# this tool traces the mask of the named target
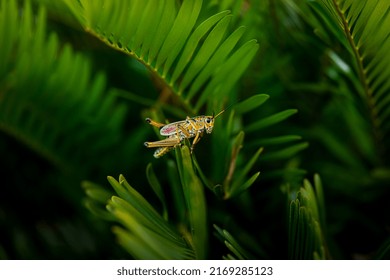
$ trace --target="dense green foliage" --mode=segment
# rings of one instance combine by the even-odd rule
[[[390,15],[390,3],[386,0],[355,1],[351,0],[212,1],[190,0],[132,1],[84,0],[34,1],[0,0],[0,145],[2,177],[0,208],[0,259],[112,259],[121,258],[156,259],[322,259],[389,258],[390,144],[386,140],[390,131]],[[212,134],[206,134],[190,153],[191,139],[159,159],[153,158],[153,150],[145,147],[144,142],[162,139],[157,130],[143,120],[148,117],[163,123],[182,120],[189,116],[216,114],[226,108],[225,112],[216,118]]]

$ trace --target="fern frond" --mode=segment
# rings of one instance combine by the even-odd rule
[[[189,148],[186,144],[179,149],[176,149],[176,158],[178,165],[179,174],[181,182],[182,182],[183,194],[186,204],[188,215],[188,226],[191,230],[191,244],[193,244],[197,259],[204,259],[206,255],[208,239],[207,234],[207,210],[203,186],[200,179],[196,174],[195,168],[192,161]]]
[[[207,254],[207,210],[203,186],[195,171],[188,145],[176,149],[176,166],[171,160],[168,169],[174,208],[173,213],[168,213],[168,203],[160,183],[150,164],[146,167],[146,175],[152,189],[159,199],[162,205],[162,215],[137,191],[130,185],[121,174],[118,181],[109,175],[108,180],[117,195],[114,195],[95,184],[88,182],[82,184],[88,197],[86,205],[92,213],[108,221],[117,221],[122,226],[116,226],[113,231],[119,239],[119,243],[134,257],[138,259],[205,259]]]
[[[375,258],[373,259],[382,260],[388,260],[390,256],[390,239],[388,238],[382,245],[376,253]]]
[[[117,195],[112,195],[95,184],[84,182],[83,186],[88,196],[87,207],[95,214],[107,220],[119,222],[122,226],[114,227],[114,232],[117,236],[121,245],[133,256],[138,259],[205,259],[207,251],[207,213],[203,187],[195,171],[188,146],[185,145],[181,148],[176,149],[177,167],[172,167],[179,172],[171,177],[172,190],[177,208],[186,218],[182,217],[179,221],[179,226],[176,230],[168,220],[166,201],[159,183],[150,165],[147,168],[147,176],[152,187],[164,206],[162,215],[138,192],[131,186],[121,174],[119,181],[109,176],[108,181],[114,189]],[[106,205],[108,212],[103,210]],[[181,187],[176,183],[181,181]]]
[[[110,183],[118,195],[112,197],[107,206],[108,211],[125,227],[117,227],[113,230],[117,235],[122,246],[130,252],[135,258],[142,259],[183,259],[194,258],[194,253],[184,240],[153,207],[133,188],[129,185],[122,175],[118,181],[111,177],[107,177]]]
[[[93,76],[89,60],[73,51],[69,45],[61,46],[55,34],[48,35],[46,31],[46,9],[40,8],[35,16],[28,0],[22,8],[22,14],[14,1],[1,1],[0,12],[0,40],[3,42],[0,47],[0,129],[24,143],[36,152],[43,156],[54,164],[69,171],[73,162],[78,162],[79,166],[86,159],[98,158],[97,150],[102,153],[121,138],[121,131],[126,111],[125,107],[115,103],[114,91],[106,93],[106,82],[103,73]],[[83,150],[78,147],[89,147]],[[89,169],[86,165],[82,167]]]
[[[156,175],[154,171],[151,163],[150,162],[147,166],[146,171],[147,178],[150,185],[162,204],[164,213],[163,212],[163,216],[166,220],[168,217],[168,211],[165,196],[163,190],[159,181],[158,180]]]
[[[340,1],[330,0],[320,0],[313,3],[313,7],[326,25],[328,29],[350,53],[356,75],[358,82],[355,82],[357,92],[366,105],[369,118],[374,131],[374,137],[379,146],[383,148],[385,136],[390,132],[390,128],[387,124],[390,116],[390,94],[390,84],[389,80],[390,74],[390,69],[388,66],[390,62],[390,55],[388,51],[390,44],[390,39],[388,27],[390,24],[390,15],[389,17],[390,6],[389,2],[385,0],[362,1],[344,0]]]
[[[243,33],[243,27],[228,35],[229,25],[231,18],[228,11],[223,11],[212,16],[200,23],[198,18],[202,8],[202,0],[185,0],[180,5],[176,5],[177,1],[169,0],[155,2],[151,1],[87,1],[64,0],[77,17],[85,19],[85,22],[81,22],[86,30],[99,38],[108,45],[137,59],[145,65],[163,81],[165,85],[181,98],[183,106],[191,113],[196,113],[208,98],[217,98],[231,90],[254,56],[258,47],[257,43],[253,40],[239,46],[238,42]],[[190,105],[196,97],[197,101],[195,108]],[[201,88],[205,90],[199,97]]]
[[[252,255],[244,249],[228,231],[224,229],[222,229],[216,225],[213,226],[216,230],[219,238],[223,241],[226,246],[233,254],[234,255],[231,255],[225,256],[225,259],[236,259],[243,260],[254,259]]]
[[[321,183],[318,175],[315,175],[314,184],[314,188],[308,180],[305,180],[303,185],[297,193],[292,192],[288,195],[297,197],[290,202],[289,216],[289,259],[326,259],[326,247],[324,233],[324,203]]]

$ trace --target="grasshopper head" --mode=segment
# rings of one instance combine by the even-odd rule
[[[214,122],[215,118],[216,118],[222,114],[226,109],[224,109],[216,115],[214,117],[214,112],[212,116],[205,116],[204,119],[205,129],[208,134],[212,133],[213,128],[214,126]]]
[[[204,119],[205,129],[206,133],[211,134],[209,133],[213,133],[212,132],[214,124],[214,118],[215,120],[214,116],[205,116]]]

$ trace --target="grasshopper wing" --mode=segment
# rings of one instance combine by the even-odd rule
[[[175,134],[177,131],[179,126],[185,122],[183,121],[177,121],[179,122],[170,123],[164,126],[160,129],[160,134],[163,136],[169,136]]]

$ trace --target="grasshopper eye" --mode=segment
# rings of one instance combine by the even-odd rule
[[[206,118],[206,120],[205,120],[207,124],[210,124],[211,122],[211,118]]]

